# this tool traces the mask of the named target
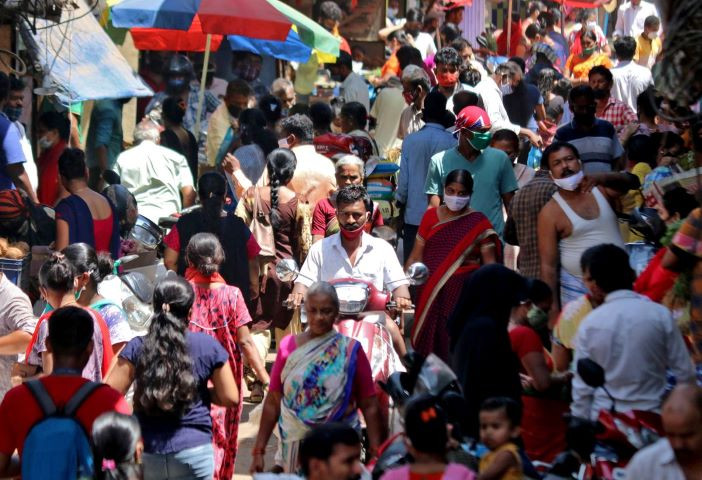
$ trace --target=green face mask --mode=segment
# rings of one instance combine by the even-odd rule
[[[489,146],[491,139],[491,133],[487,132],[484,133],[480,132],[473,132],[473,138],[468,140],[472,147],[478,151],[482,151]]]
[[[584,56],[589,56],[593,54],[595,52],[596,48],[594,47],[590,48],[587,48],[582,50]]]
[[[532,307],[529,311],[527,316],[529,324],[534,328],[547,327],[548,323],[548,313],[536,306],[532,306]]]

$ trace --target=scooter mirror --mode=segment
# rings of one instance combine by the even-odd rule
[[[132,255],[128,255],[121,257],[118,259],[121,265],[122,264],[123,264],[131,262],[139,258],[139,255],[133,254]]]
[[[429,270],[427,266],[421,262],[417,262],[410,265],[406,273],[411,285],[422,285],[426,283],[429,277]]]
[[[285,282],[289,282],[294,281],[297,277],[299,273],[299,269],[297,263],[292,259],[281,259],[277,264],[275,269],[278,277],[281,281]]]
[[[603,368],[596,362],[588,358],[583,358],[578,361],[577,366],[577,372],[586,384],[593,388],[603,387],[605,383],[605,373]]]

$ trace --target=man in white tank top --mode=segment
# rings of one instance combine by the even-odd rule
[[[583,252],[593,246],[605,243],[624,246],[613,205],[615,201],[629,190],[639,188],[639,181],[636,176],[626,173],[599,173],[585,176],[577,149],[569,143],[555,142],[543,152],[541,167],[548,170],[559,189],[539,213],[537,230],[542,279],[550,286],[562,305],[576,299],[587,292],[583,282],[580,261]],[[552,314],[557,314],[560,305],[555,301]]]

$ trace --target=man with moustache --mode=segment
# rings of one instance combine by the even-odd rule
[[[702,478],[702,388],[688,384],[683,384],[676,387],[663,405],[662,419],[666,437],[640,451],[633,458],[626,469],[626,478],[630,480],[646,478],[653,478],[661,480],[690,480]]]
[[[539,255],[541,264],[541,279],[549,285],[555,294],[560,291],[560,305],[564,305],[587,293],[580,264],[581,256],[588,248],[605,243],[624,247],[615,212],[611,205],[630,189],[638,189],[640,182],[636,176],[628,173],[602,173],[585,176],[581,159],[577,148],[568,143],[554,142],[543,153],[541,166],[548,170],[558,190],[539,213],[537,230]],[[559,302],[554,300],[552,312],[555,316],[559,309]]]

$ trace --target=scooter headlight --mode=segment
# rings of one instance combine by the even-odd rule
[[[355,315],[361,313],[365,308],[367,304],[369,296],[369,292],[366,285],[352,284],[338,284],[334,285],[340,304],[340,313],[343,315]]]

